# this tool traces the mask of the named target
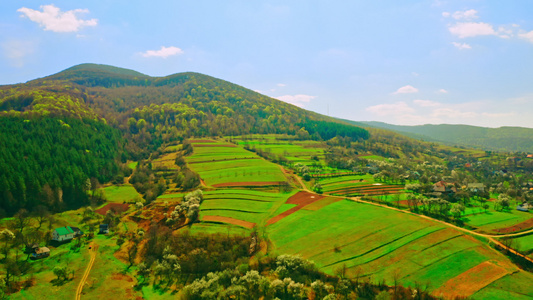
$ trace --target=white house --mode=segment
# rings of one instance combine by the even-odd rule
[[[62,241],[72,240],[76,235],[76,233],[70,226],[66,226],[64,227],[56,228],[52,233],[52,240],[61,242]]]

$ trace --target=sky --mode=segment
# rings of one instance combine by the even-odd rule
[[[53,1],[4,0],[0,2],[0,85],[19,83],[53,74],[81,63],[106,64],[135,70],[151,76],[161,76],[190,71],[217,77],[318,113],[358,121],[378,121],[402,125],[439,124],[465,124],[489,127],[512,126],[533,127],[533,0],[496,1],[470,0],[383,1],[318,1],[314,0],[258,1],[241,0],[157,1],[115,0],[111,1],[61,0]]]

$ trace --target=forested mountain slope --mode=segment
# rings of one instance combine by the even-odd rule
[[[416,138],[431,141],[439,141],[447,144],[458,145],[480,148],[486,150],[510,151],[533,152],[533,129],[521,127],[508,127],[490,128],[465,125],[452,125],[448,124],[434,125],[429,124],[425,125],[409,126],[394,125],[380,122],[354,122],[360,125],[364,125],[391,130]]]
[[[302,139],[328,140],[337,137],[345,142],[366,140],[370,137],[367,130],[273,99],[232,83],[197,73],[180,73],[164,77],[151,77],[135,71],[104,65],[82,64],[52,75],[25,83],[0,87],[0,144],[3,150],[0,154],[0,164],[3,168],[0,174],[0,206],[11,214],[20,208],[30,209],[41,203],[57,209],[65,206],[86,204],[87,200],[83,192],[91,178],[104,182],[125,176],[124,164],[128,159],[137,160],[146,157],[165,143],[176,141],[192,136],[217,136],[262,133],[278,133],[296,135]]]

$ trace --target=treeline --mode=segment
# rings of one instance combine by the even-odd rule
[[[60,119],[41,117],[27,119],[19,117],[4,116],[0,118],[0,193],[0,207],[12,214],[22,208],[30,210],[37,205],[42,204],[53,210],[80,206],[87,203],[88,199],[86,191],[91,189],[91,178],[95,178],[100,182],[109,182],[120,172],[117,160],[121,145],[120,132],[100,122],[90,120],[68,119]]]

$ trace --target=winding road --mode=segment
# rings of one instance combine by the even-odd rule
[[[90,260],[86,270],[79,284],[77,289],[75,298],[76,300],[80,300],[82,291],[88,277],[95,261],[97,255],[97,251],[99,246],[93,242],[90,244],[90,248],[89,252],[90,256]]]

